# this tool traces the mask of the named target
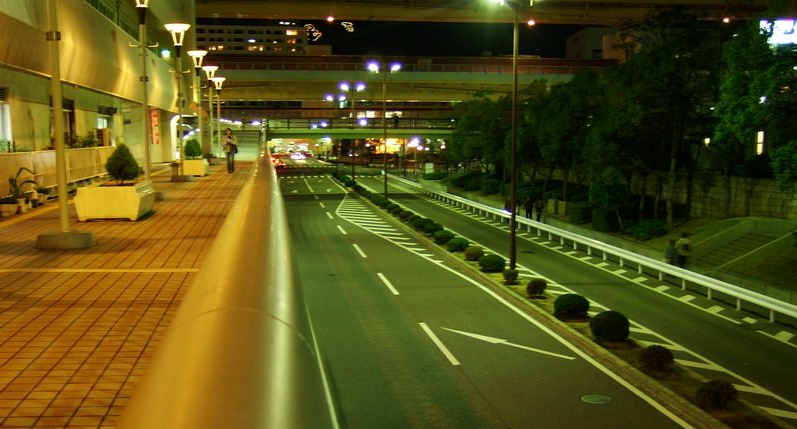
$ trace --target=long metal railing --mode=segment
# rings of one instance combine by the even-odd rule
[[[569,246],[574,250],[583,251],[590,255],[599,255],[603,259],[616,261],[621,267],[628,266],[635,267],[638,273],[651,275],[663,280],[666,276],[679,282],[682,289],[693,288],[704,288],[708,299],[717,298],[721,295],[735,302],[736,309],[741,311],[744,303],[752,310],[762,310],[767,313],[770,321],[774,323],[777,313],[797,321],[797,306],[771,297],[648,257],[644,256],[546,224],[523,218],[518,216],[516,219],[521,228],[538,236],[546,236],[549,241],[559,241],[561,246]],[[447,193],[425,189],[418,183],[391,175],[391,180],[400,185],[420,192],[435,199],[487,216],[508,222],[510,214],[503,210]]]
[[[289,233],[283,202],[274,170],[262,149],[253,166],[253,172],[239,194],[203,264],[122,416],[118,427],[122,429],[220,429],[241,429],[290,428],[313,429],[337,428],[337,420],[302,295],[293,273],[294,260],[290,252]]]

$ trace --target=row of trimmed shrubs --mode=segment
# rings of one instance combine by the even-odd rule
[[[593,336],[598,341],[623,341],[628,338],[630,330],[630,324],[626,316],[617,311],[609,310],[599,313],[590,319],[589,326]],[[708,410],[724,410],[728,404],[736,399],[738,395],[736,388],[730,382],[722,380],[713,380],[701,384],[696,392],[695,401],[701,408]],[[558,297],[554,303],[554,316],[563,320],[582,320],[588,318],[589,303],[587,299],[577,294],[565,294]],[[672,352],[664,346],[652,345],[641,350],[638,357],[640,364],[644,369],[663,372],[671,370],[674,359]]]
[[[380,194],[369,191],[360,185],[352,182],[351,185],[346,185],[346,179],[350,177],[345,175],[337,178],[347,186],[352,186],[357,193],[409,225],[414,229],[431,237],[436,244],[444,246],[451,252],[464,252],[465,259],[469,261],[476,261],[483,272],[492,273],[499,273],[504,271],[506,263],[502,256],[494,254],[486,254],[481,247],[470,245],[469,241],[462,237],[458,237],[452,232],[446,229],[440,224],[429,218],[425,218],[392,202]]]
[[[482,248],[470,245],[467,239],[457,236],[432,219],[422,217],[392,202],[380,194],[371,192],[356,183],[350,176],[344,175],[337,178],[361,195],[417,230],[431,237],[436,244],[445,246],[450,252],[464,252],[467,261],[477,261],[482,271],[490,273],[502,272],[506,284],[516,284],[518,277],[517,270],[505,269],[505,261],[501,256],[494,254],[486,254]],[[626,316],[616,311],[610,310],[599,313],[590,319],[589,326],[596,341],[623,341],[628,338],[630,331],[630,324]],[[695,399],[698,405],[706,410],[723,409],[739,395],[733,384],[726,381],[713,380],[702,384],[698,389]],[[554,316],[563,321],[588,319],[589,301],[579,294],[563,294],[554,301]],[[674,358],[670,350],[660,345],[652,345],[641,350],[639,357],[640,365],[648,370],[661,371],[670,371],[674,362]],[[531,278],[527,284],[526,291],[530,299],[543,297],[548,283],[542,278]]]

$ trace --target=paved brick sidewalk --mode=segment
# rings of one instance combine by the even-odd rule
[[[57,203],[52,202],[29,213],[0,221],[0,383],[0,428],[113,428],[188,287],[191,283],[241,187],[248,176],[251,163],[240,162],[235,175],[226,174],[224,166],[213,166],[211,175],[190,182],[171,183],[167,173],[153,175],[156,189],[165,193],[166,201],[155,201],[154,214],[136,222],[124,221],[78,222],[71,205],[71,229],[92,232],[97,245],[91,249],[60,251],[41,251],[33,248],[38,234],[60,230]]]

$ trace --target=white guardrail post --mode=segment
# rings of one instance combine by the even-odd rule
[[[706,288],[708,300],[712,298],[715,291],[733,297],[736,301],[736,310],[742,310],[744,301],[767,309],[770,322],[775,322],[777,313],[783,315],[797,319],[797,306],[768,296],[660,261],[609,245],[600,241],[584,237],[552,226],[527,219],[518,217],[519,224],[536,229],[538,236],[543,232],[547,233],[550,241],[557,236],[562,245],[568,240],[573,242],[573,248],[577,250],[579,246],[585,249],[588,255],[592,255],[594,249],[602,252],[602,260],[607,260],[610,255],[616,258],[621,267],[629,262],[637,264],[638,273],[643,274],[646,268],[653,273],[657,273],[658,280],[663,280],[666,274],[680,280],[681,288],[685,290],[688,283]],[[391,179],[402,186],[416,190],[433,197],[454,203],[479,213],[488,213],[508,219],[509,214],[502,210],[454,195],[425,189],[419,184],[397,176],[391,175]]]

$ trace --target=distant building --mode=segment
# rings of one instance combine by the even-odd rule
[[[566,44],[566,58],[571,59],[616,59],[622,62],[625,58],[625,52],[613,47],[617,29],[604,27],[587,27],[568,38]]]
[[[278,24],[256,25],[224,25],[198,23],[196,34],[197,49],[205,49],[211,54],[256,55],[305,55],[308,47],[308,39],[306,30],[302,27],[294,24],[282,25]]]

